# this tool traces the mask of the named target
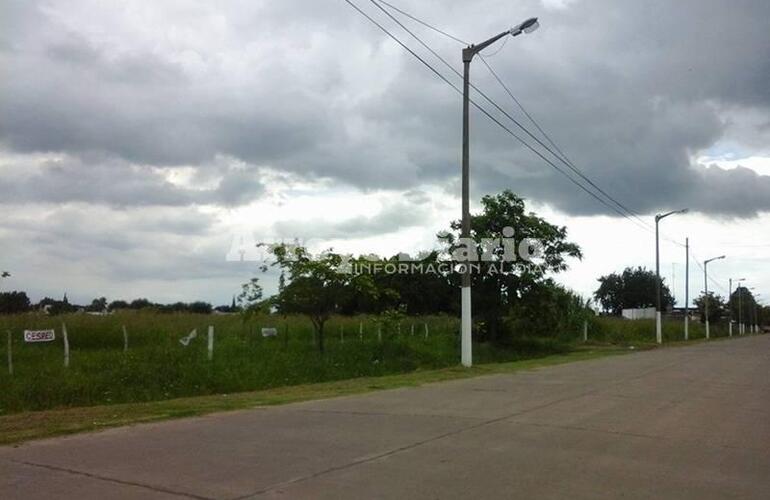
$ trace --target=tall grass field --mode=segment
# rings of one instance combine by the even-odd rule
[[[418,317],[389,322],[375,317],[335,317],[328,321],[325,329],[326,349],[324,355],[318,351],[310,321],[302,317],[263,316],[245,320],[239,315],[227,316],[141,312],[121,312],[106,316],[78,314],[51,317],[35,314],[0,316],[0,415],[53,408],[151,401],[198,395],[221,394],[258,390],[291,385],[384,375],[452,366],[459,362],[459,320],[452,317]],[[474,361],[479,364],[527,359],[571,350],[584,342],[581,332],[556,332],[549,338],[533,338],[522,334],[504,348],[481,344],[474,345]],[[654,342],[654,323],[646,321],[627,321],[611,318],[593,318],[589,326],[589,343],[644,344]],[[25,329],[55,329],[56,340],[48,343],[25,343],[23,335]],[[682,324],[667,321],[663,332],[667,341],[682,340]],[[69,368],[64,366],[62,324],[67,327],[70,350]],[[213,360],[208,359],[207,332],[209,325],[214,327]],[[692,322],[690,330],[692,339],[703,338],[703,327]],[[10,331],[13,375],[7,369],[8,333]],[[277,328],[278,337],[264,338],[260,332],[265,327]],[[194,329],[199,333],[185,348],[179,341]],[[124,349],[123,326],[128,334],[128,348]],[[714,327],[712,335],[725,335]]]

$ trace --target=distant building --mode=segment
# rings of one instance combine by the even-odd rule
[[[653,306],[652,308],[626,309],[622,309],[622,318],[630,320],[655,319],[656,315],[656,310]]]

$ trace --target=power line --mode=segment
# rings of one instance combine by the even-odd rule
[[[387,6],[395,11],[416,22],[446,37],[464,45],[469,45],[471,44],[438,28],[408,13],[384,0],[377,0],[381,3]]]
[[[622,211],[623,207],[605,193],[608,197],[621,207],[621,210],[610,205],[604,200],[581,184],[556,165],[536,149],[501,123],[484,109],[471,100],[475,107],[480,110],[487,116],[504,129],[526,147],[584,191],[601,203],[623,217],[633,221],[627,214]],[[454,67],[419,37],[379,4],[380,0],[369,0],[373,4],[414,38],[427,50],[459,77],[464,78]],[[534,140],[549,153],[564,163],[564,161],[538,138],[487,95],[477,87],[471,83],[471,87],[475,90],[488,102]],[[413,50],[407,49],[424,64],[428,65],[434,73],[439,74],[437,70],[415,54]],[[380,28],[406,48],[403,43],[377,23]],[[457,87],[441,75],[442,79],[462,94]],[[577,175],[584,177],[580,172],[576,171]],[[573,167],[565,163],[571,169],[575,171]],[[424,25],[431,26],[424,22],[420,23]],[[357,7],[358,12],[363,12]],[[371,16],[367,16],[371,21]],[[412,19],[416,18],[410,15]],[[590,180],[585,179],[592,184]]]
[[[487,101],[552,155],[564,164],[577,175],[618,207],[609,206],[606,202],[584,187],[577,183],[540,154],[536,152],[544,160],[601,203],[623,217],[628,219],[650,232],[654,231],[651,225],[640,217],[639,214],[622,204],[585,175],[566,155],[528,112],[484,58],[480,53],[479,55],[482,61],[498,82],[543,136],[559,154],[555,152],[536,137],[525,127],[476,86],[472,82],[470,86],[475,90]],[[460,43],[468,45],[464,41],[402,10],[383,0],[369,0],[377,7],[420,43],[426,49],[460,78],[463,76],[448,62],[418,36],[382,7],[379,3],[384,4],[405,16],[432,30]],[[665,234],[661,234],[662,238],[682,248],[686,245],[672,239]],[[523,144],[534,152],[533,148],[518,137],[514,136]]]

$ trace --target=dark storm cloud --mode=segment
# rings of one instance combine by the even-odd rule
[[[202,171],[217,170],[214,159],[220,155],[313,178],[328,178],[365,188],[411,189],[424,184],[450,184],[459,174],[460,103],[456,94],[342,2],[288,1],[259,5],[244,1],[194,5],[188,9],[158,6],[144,14],[90,7],[88,20],[79,19],[77,2],[64,11],[31,2],[11,2],[8,10],[17,22],[0,39],[0,64],[15,77],[0,82],[0,142],[17,153],[60,151],[82,160],[80,180],[53,170],[41,178],[15,178],[0,189],[17,197],[101,203],[186,205],[202,198],[211,203],[233,206],[248,202],[262,189],[257,176],[242,170],[230,170],[210,193],[195,193],[168,183],[160,174],[137,176],[134,165],[158,167],[191,165]],[[770,108],[770,36],[767,29],[770,7],[767,1],[574,1],[563,9],[547,9],[539,1],[419,2],[404,0],[398,4],[465,38],[477,40],[501,30],[500,20],[540,15],[543,28],[531,36],[518,37],[489,61],[585,174],[632,209],[645,213],[683,204],[704,213],[749,216],[770,209],[770,191],[766,177],[693,165],[693,156],[723,141],[745,148],[768,142],[767,113]],[[507,188],[575,215],[610,212],[577,188],[475,111],[473,117],[473,188],[477,196]],[[509,102],[477,59],[473,67],[473,80],[509,109]],[[414,27],[450,61],[458,63],[460,46]],[[86,160],[95,152],[123,166],[106,168]],[[745,203],[711,202],[726,192],[740,194]],[[107,185],[113,178],[126,179],[122,186]],[[105,186],[102,193],[93,193],[87,185]],[[370,3],[358,2],[374,13]]]
[[[0,203],[56,203],[60,204],[80,202],[121,207],[209,205],[230,206],[243,204],[253,201],[263,193],[264,188],[255,169],[218,167],[219,179],[215,187],[207,188],[181,187],[168,181],[160,170],[142,166],[132,165],[124,161],[89,155],[86,159],[66,157],[30,163],[19,160],[4,166],[5,174],[0,180]]]

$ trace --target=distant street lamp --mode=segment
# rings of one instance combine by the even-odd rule
[[[745,330],[743,322],[742,298],[743,292],[743,288],[739,283],[738,288],[739,308],[738,315],[739,331],[739,335],[745,335]],[[744,277],[743,279],[739,280],[740,282],[747,281]]]
[[[686,259],[685,282],[685,300],[684,337],[685,341],[689,340],[689,300],[690,302],[689,293],[689,257],[690,253],[689,248],[689,238],[686,238]]]
[[[757,299],[762,295],[760,294],[755,294],[754,297],[754,331],[755,335],[760,333],[759,329],[758,308],[758,301]]]
[[[740,287],[740,283],[746,280],[745,278],[737,279],[732,279],[732,277],[729,281],[729,300],[728,302],[730,310],[729,312],[730,316],[729,335],[732,336],[733,332],[734,313],[733,302],[732,303],[733,290],[732,286],[734,282],[738,284],[738,287]],[[740,325],[739,327],[739,335],[740,333]]]
[[[686,214],[690,210],[686,208],[684,209],[672,211],[664,214],[657,214],[655,217],[656,252],[656,336],[657,344],[662,344],[662,322],[661,313],[662,309],[661,290],[660,265],[659,234],[659,222],[666,217],[677,214]]]
[[[707,341],[710,337],[709,307],[708,282],[708,276],[707,272],[709,263],[718,260],[724,259],[727,257],[724,255],[706,260],[704,263],[704,271],[705,293],[704,299],[706,336]]]
[[[470,65],[475,55],[504,37],[509,35],[514,37],[524,33],[531,33],[539,27],[538,18],[530,18],[517,26],[501,33],[479,44],[466,47],[462,52],[462,57],[464,65],[463,109],[462,167],[462,218],[461,237],[467,246],[470,235],[470,190],[469,181],[470,159],[470,126],[469,119],[470,97]],[[461,304],[461,365],[468,367],[472,366],[472,327],[471,304],[471,286],[470,263],[466,261],[462,279]]]

